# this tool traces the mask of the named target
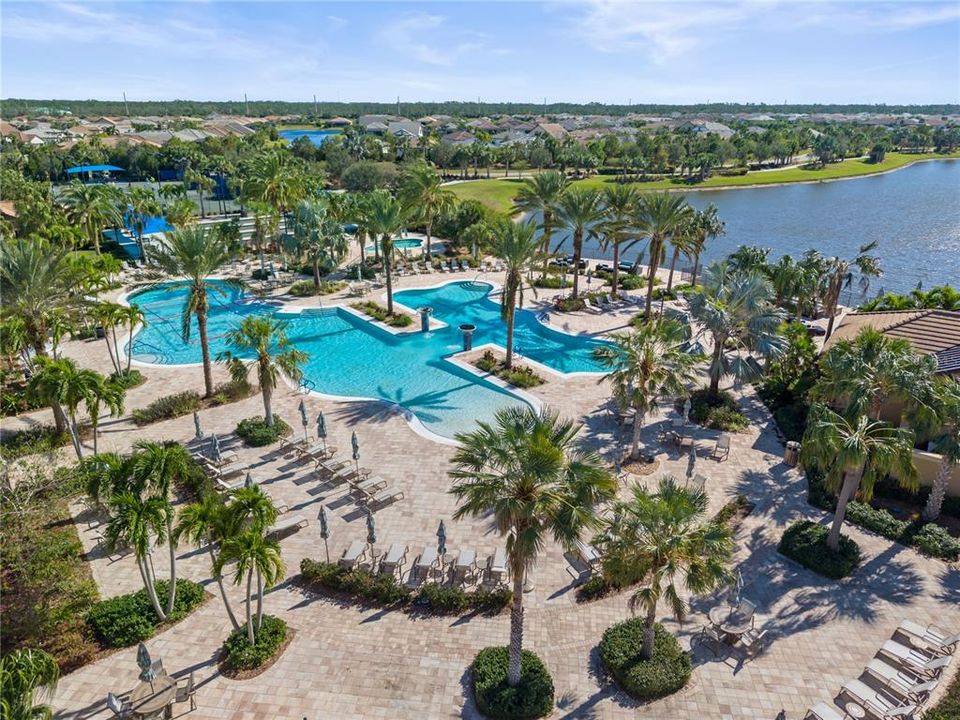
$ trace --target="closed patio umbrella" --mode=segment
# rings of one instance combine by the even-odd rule
[[[321,503],[318,515],[318,519],[320,526],[320,533],[321,537],[324,541],[326,558],[327,563],[330,562],[328,545],[329,529],[325,507]]]
[[[215,433],[211,435],[211,456],[214,461],[218,463],[222,461],[222,455],[219,441],[218,437]]]
[[[438,539],[438,544],[437,548],[438,558],[441,565],[441,570],[442,572],[443,558],[446,553],[446,531],[444,521],[441,520],[436,534]]]
[[[683,419],[684,423],[690,423],[690,416],[692,405],[690,398],[689,397],[684,401],[683,412]]]
[[[352,446],[352,459],[354,460],[357,467],[357,471],[359,472],[359,464],[360,454],[359,439],[355,430],[352,434],[351,442]]]
[[[250,472],[247,472],[244,484],[245,488],[253,488],[256,484],[254,481]]]
[[[372,549],[377,540],[376,533],[374,514],[367,507],[366,512],[367,542]]]
[[[307,441],[307,428],[309,423],[306,410],[305,404],[302,398],[298,407],[300,413],[305,436],[305,445]]]
[[[144,643],[140,642],[138,647],[137,656],[137,664],[141,671],[138,678],[142,681],[152,682],[155,676],[152,666],[152,659]]]
[[[322,440],[325,454],[326,452],[326,445],[327,431],[325,419],[321,410],[317,418],[317,436]]]
[[[195,427],[195,436],[197,440],[201,440],[203,437],[203,433],[201,429],[199,414],[197,411],[193,411],[193,416]]]

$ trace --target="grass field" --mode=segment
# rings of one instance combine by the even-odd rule
[[[871,164],[863,160],[848,160],[819,169],[796,168],[751,172],[745,175],[728,177],[714,176],[701,183],[687,183],[680,180],[664,180],[639,184],[643,190],[689,190],[758,185],[783,184],[829,180],[869,175],[900,168],[920,160],[960,158],[960,152],[948,154],[909,154],[890,152],[882,163]],[[497,211],[508,211],[521,181],[514,179],[491,179],[475,181],[454,185],[449,188],[460,198],[477,200]],[[574,183],[578,186],[600,188],[617,180],[611,176],[594,176]]]

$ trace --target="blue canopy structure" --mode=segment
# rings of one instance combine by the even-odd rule
[[[78,166],[66,169],[65,172],[68,174],[102,172],[125,172],[125,170],[119,167],[110,165],[86,165],[82,166]]]

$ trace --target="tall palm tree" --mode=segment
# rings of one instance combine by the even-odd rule
[[[677,229],[670,237],[670,243],[672,250],[667,283],[667,293],[672,290],[676,265],[681,255],[691,257],[696,249],[697,237],[696,232],[698,217],[695,210],[691,210],[681,222]]]
[[[612,343],[597,347],[593,354],[598,361],[611,370],[599,382],[611,381],[614,396],[623,410],[630,406],[634,411],[631,457],[637,457],[639,453],[639,440],[645,417],[655,406],[657,399],[662,396],[674,397],[686,394],[687,385],[695,379],[694,368],[700,357],[688,351],[689,330],[673,320],[657,319],[643,324],[630,333],[615,334],[611,336]]]
[[[611,294],[615,299],[618,295],[620,251],[626,249],[637,241],[633,221],[639,196],[635,186],[627,184],[615,184],[605,186],[602,199],[603,215],[598,227],[598,235],[604,250],[611,246],[613,250],[613,264],[611,284]]]
[[[395,236],[403,230],[409,217],[409,210],[397,199],[384,190],[376,190],[369,194],[366,211],[367,228],[373,237],[378,240],[383,259],[387,293],[387,309],[389,314],[393,314],[392,264]]]
[[[104,407],[108,409],[112,417],[116,417],[122,414],[125,395],[125,389],[119,384],[101,375],[97,374],[95,383],[84,399],[89,416],[93,438],[93,451],[95,456],[99,454],[98,441],[98,431],[101,413]]]
[[[282,579],[285,569],[281,556],[279,543],[265,537],[262,530],[252,528],[228,539],[223,543],[214,572],[219,575],[226,564],[235,562],[233,578],[234,585],[239,585],[246,576],[246,613],[247,637],[251,646],[256,643],[255,627],[252,612],[252,583],[255,572],[262,579],[263,589],[268,589]],[[262,614],[258,614],[258,626],[262,618]]]
[[[637,208],[636,226],[639,235],[649,241],[649,262],[645,313],[649,317],[651,312],[653,288],[658,267],[666,242],[679,230],[691,211],[684,196],[672,193],[662,192],[658,193],[646,193],[641,196]]]
[[[579,287],[580,265],[583,243],[585,235],[594,236],[596,231],[595,226],[601,216],[600,193],[596,190],[579,187],[574,187],[565,191],[559,201],[557,208],[557,219],[559,223],[570,231],[573,239],[573,281],[572,298],[578,297]]]
[[[931,492],[923,512],[923,518],[929,522],[935,521],[940,515],[946,492],[953,469],[960,465],[960,383],[942,376],[937,378],[934,388],[934,396],[931,404],[933,409],[933,429],[929,434],[931,442],[931,449],[941,456],[937,474],[932,487]]]
[[[87,185],[75,179],[60,194],[58,200],[63,206],[70,221],[82,227],[89,241],[95,249],[96,253],[100,255],[100,239],[102,231],[107,227],[122,224],[123,219],[120,205],[123,200],[122,192],[112,185],[94,184]]]
[[[132,188],[127,192],[126,199],[130,220],[134,227],[141,259],[146,257],[143,235],[145,230],[147,219],[151,216],[156,216],[162,214],[162,208],[153,192],[149,187],[138,186]]]
[[[700,265],[700,256],[709,240],[725,234],[725,223],[719,218],[717,208],[713,203],[709,203],[705,209],[696,211],[696,221],[693,225],[693,233],[691,239],[691,250],[694,262],[691,281],[691,285],[695,287]]]
[[[645,615],[644,633],[640,656],[644,661],[652,658],[658,605],[665,597],[675,619],[682,622],[687,612],[687,604],[676,587],[681,583],[690,594],[703,595],[729,582],[728,566],[733,546],[731,531],[722,523],[706,518],[708,500],[705,492],[684,488],[669,476],[660,480],[657,491],[651,494],[638,484],[634,486],[629,500],[616,503],[611,521],[596,542],[604,554],[603,573],[623,585],[643,580],[644,584],[630,599],[631,609],[641,608]]]
[[[689,321],[691,318],[699,329],[695,337],[708,337],[712,342],[708,370],[710,395],[715,397],[719,391],[719,383],[724,376],[732,375],[737,382],[748,382],[762,375],[762,367],[754,360],[753,354],[766,358],[776,357],[781,353],[785,344],[780,329],[784,316],[772,303],[773,292],[766,278],[757,273],[742,273],[731,271],[726,263],[718,261],[708,266],[704,274],[702,288],[689,297],[689,316],[679,313],[677,318]]]
[[[49,705],[36,703],[39,696],[47,695],[53,697],[59,678],[59,668],[53,656],[41,650],[33,649],[17,649],[0,658],[0,717],[11,720],[48,720],[53,717],[53,710]]]
[[[271,208],[272,213],[276,219],[284,217],[306,194],[306,179],[296,159],[292,155],[275,148],[253,158],[244,185],[245,200],[261,201]]]
[[[549,536],[567,548],[573,547],[584,531],[599,527],[595,507],[613,497],[617,482],[606,471],[597,455],[573,445],[580,426],[548,410],[537,412],[528,407],[515,406],[498,410],[493,424],[481,420],[476,431],[457,435],[460,447],[452,458],[454,484],[450,491],[459,501],[454,517],[489,517],[501,535],[505,537],[513,584],[513,597],[507,681],[512,688],[519,685],[523,635],[523,586],[528,571],[533,567]]]
[[[224,294],[230,289],[244,287],[239,280],[226,278],[214,283],[207,279],[235,256],[235,249],[218,233],[208,233],[203,227],[193,226],[167,233],[165,239],[152,246],[148,258],[149,262],[163,272],[171,276],[187,278],[189,290],[181,315],[181,332],[184,343],[190,339],[192,319],[196,317],[201,350],[206,396],[211,396],[214,390],[207,327],[210,294]]]
[[[523,299],[523,284],[524,274],[539,255],[540,241],[535,236],[536,227],[533,219],[523,223],[517,223],[506,221],[500,223],[493,250],[496,256],[504,261],[506,276],[501,295],[501,317],[507,324],[506,355],[505,366],[511,369],[513,358],[513,342],[515,314],[518,303],[522,307]]]
[[[232,349],[221,352],[218,356],[218,361],[228,364],[232,379],[236,382],[246,382],[251,364],[256,366],[258,383],[261,390],[265,414],[265,424],[273,426],[272,395],[278,384],[280,372],[298,383],[302,377],[302,366],[308,359],[308,354],[294,347],[286,334],[287,323],[270,316],[247,316],[226,335],[226,342]]]
[[[812,407],[800,454],[804,465],[814,465],[823,468],[828,489],[838,493],[834,519],[825,544],[831,549],[839,552],[839,540],[848,502],[853,499],[859,489],[865,501],[871,498],[876,481],[893,473],[902,487],[915,488],[918,476],[913,460],[914,435],[912,431],[872,420],[863,414],[855,415],[849,419],[818,403]]]
[[[435,219],[453,208],[457,201],[456,196],[450,191],[443,188],[441,179],[433,167],[424,163],[416,163],[408,169],[401,182],[400,197],[417,220],[424,223],[426,232],[426,242],[424,248],[425,261],[430,262],[432,230]]]
[[[175,532],[177,540],[186,537],[191,543],[199,548],[205,545],[210,557],[214,578],[217,583],[226,612],[234,630],[238,630],[240,626],[227,596],[223,581],[222,573],[216,571],[218,557],[224,541],[235,534],[235,523],[232,515],[219,496],[212,494],[207,494],[198,502],[187,506],[180,511]]]
[[[166,615],[157,595],[151,555],[151,546],[154,537],[157,544],[164,542],[168,515],[171,511],[169,503],[158,497],[142,497],[135,493],[127,491],[114,495],[109,502],[110,519],[108,520],[105,536],[108,549],[113,551],[125,544],[132,549],[148,597],[160,622],[166,621]]]
[[[837,308],[842,290],[851,286],[854,278],[854,268],[859,272],[859,287],[865,293],[869,289],[870,278],[881,276],[882,272],[878,258],[869,254],[879,243],[875,241],[860,246],[857,255],[851,259],[847,259],[834,256],[826,260],[826,271],[824,277],[824,309],[829,318],[826,334],[826,338],[832,334]]]
[[[780,308],[784,301],[793,299],[803,279],[804,268],[801,263],[796,262],[791,255],[784,255],[775,263],[768,266],[767,271],[770,281],[775,293],[773,303]]]
[[[247,531],[263,533],[275,522],[278,516],[278,510],[270,497],[258,486],[248,487],[244,486],[231,492],[231,497],[228,512],[231,518],[234,535]],[[264,578],[260,569],[256,567],[255,572],[257,587],[256,632],[260,629],[262,623],[263,605]]]
[[[317,199],[303,199],[296,207],[292,217],[290,238],[295,251],[308,257],[312,265],[315,290],[319,293],[321,264],[326,265],[328,270],[336,267],[347,253],[347,239],[341,222],[335,218],[327,203]]]
[[[542,246],[541,251],[544,257],[543,273],[546,274],[546,262],[551,250],[552,233],[555,226],[555,218],[558,205],[569,184],[565,175],[557,171],[547,171],[533,176],[525,181],[515,200],[515,205],[518,210],[526,212],[541,212]]]

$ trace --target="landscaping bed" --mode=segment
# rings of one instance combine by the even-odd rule
[[[485,717],[506,720],[520,720],[544,717],[550,714],[554,706],[554,685],[550,673],[538,656],[527,650],[522,651],[520,684],[514,688],[507,685],[507,675],[509,652],[507,647],[488,647],[478,653],[472,665],[472,684],[477,708]]]
[[[106,648],[116,648],[127,647],[152,637],[158,629],[169,627],[185,617],[209,597],[202,586],[192,581],[181,578],[177,580],[177,591],[173,611],[167,614],[166,622],[159,622],[145,589],[107,599],[94,604],[87,613],[87,622],[102,646]],[[161,606],[165,608],[169,584],[167,580],[157,580],[155,587]]]
[[[534,387],[544,384],[545,380],[534,372],[529,366],[514,364],[512,368],[506,368],[504,362],[498,359],[491,350],[487,350],[481,357],[473,361],[473,365],[482,371],[487,372],[520,389]]]
[[[658,623],[654,627],[654,649],[651,659],[643,661],[640,657],[645,621],[641,618],[633,618],[607,628],[599,645],[599,656],[604,666],[619,686],[632,697],[641,700],[653,700],[675,693],[687,684],[692,672],[691,657],[683,651],[675,637]]]
[[[248,447],[261,447],[272,444],[281,438],[289,435],[292,431],[289,425],[279,416],[274,415],[272,425],[267,425],[265,419],[260,416],[246,418],[240,421],[236,428],[236,433]]]
[[[55,451],[71,442],[69,433],[65,431],[61,433],[57,432],[54,426],[39,425],[24,430],[5,433],[0,440],[0,458],[7,461],[35,454]]]
[[[242,625],[240,629],[233,631],[224,642],[218,665],[220,673],[229,678],[239,680],[249,679],[261,674],[271,667],[280,657],[293,639],[295,634],[294,630],[288,627],[285,621],[277,617],[265,614],[262,618],[262,626],[257,634],[255,643],[251,646],[248,638],[246,625]]]
[[[300,297],[321,296],[335,293],[346,287],[347,283],[342,281],[321,281],[319,289],[314,285],[313,280],[300,280],[292,284],[288,290],[289,294],[295,297]]]
[[[350,304],[352,308],[392,327],[399,328],[409,327],[413,322],[413,318],[406,314],[393,312],[393,314],[388,313],[386,308],[373,301],[364,301]]]
[[[861,562],[861,554],[857,543],[841,533],[839,544],[839,554],[826,546],[826,539],[830,528],[806,519],[795,523],[786,530],[778,546],[778,552],[819,574],[832,579],[840,579],[850,574]]]
[[[960,716],[960,674],[956,674],[946,693],[935,706],[927,710],[924,716],[924,720],[957,720]]]
[[[134,409],[131,413],[131,418],[138,427],[182,416],[209,407],[216,407],[250,397],[257,389],[249,383],[228,382],[217,386],[210,398],[203,398],[195,391],[186,391],[157,398],[144,408]]]
[[[735,399],[732,394],[726,391],[720,391],[716,396],[712,396],[707,388],[693,391],[690,396],[691,409],[689,417],[690,421],[708,428],[731,432],[739,432],[745,429],[749,424],[747,419],[739,409]],[[679,412],[683,411],[685,401],[681,400],[676,403],[676,408]]]

